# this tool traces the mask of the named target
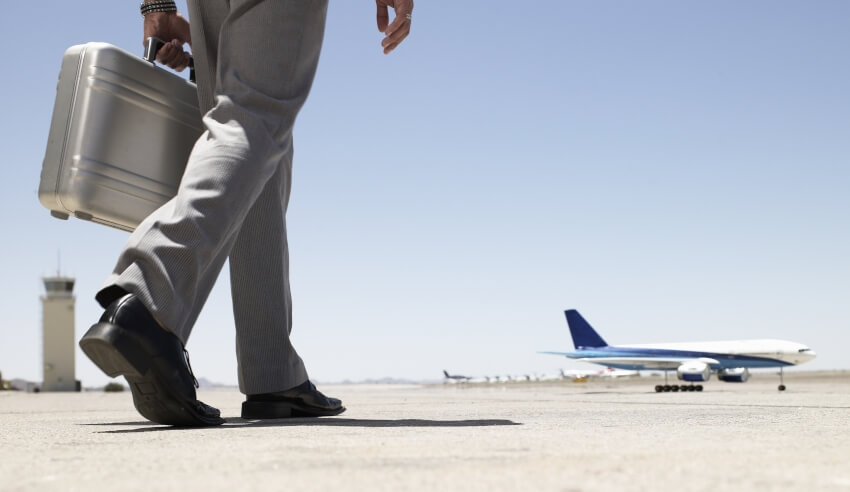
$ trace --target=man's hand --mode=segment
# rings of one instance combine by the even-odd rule
[[[191,55],[183,50],[183,44],[188,43],[191,47],[191,36],[188,21],[177,12],[153,12],[146,15],[144,21],[144,39],[151,37],[157,37],[167,43],[158,51],[156,61],[179,72],[187,67]]]
[[[394,50],[410,33],[411,19],[413,8],[413,0],[376,0],[377,6],[377,18],[378,30],[386,35],[382,42],[383,52],[387,54]],[[395,10],[395,17],[391,25],[389,22],[388,6]]]

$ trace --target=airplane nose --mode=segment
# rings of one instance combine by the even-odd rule
[[[817,353],[810,349],[806,349],[805,351],[801,351],[798,355],[800,362],[798,363],[802,363],[807,362],[815,358]]]
[[[793,361],[793,364],[801,364],[810,361],[816,357],[816,353],[810,348],[801,344],[796,350],[796,354],[792,357]]]

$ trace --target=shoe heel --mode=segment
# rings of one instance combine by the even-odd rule
[[[241,418],[250,420],[261,419],[275,419],[288,418],[292,416],[292,409],[289,405],[270,402],[257,402],[245,401],[242,404]]]
[[[133,357],[137,351],[135,342],[125,329],[108,323],[97,323],[91,327],[81,339],[79,345],[83,352],[105,373],[110,377],[116,377],[120,375],[127,377],[141,377],[149,368],[148,362],[142,357]]]

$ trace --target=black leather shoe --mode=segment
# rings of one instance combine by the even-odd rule
[[[253,395],[248,395],[246,401],[242,405],[242,419],[274,419],[294,417],[313,417],[338,415],[346,410],[339,399],[326,397],[309,381],[285,391]]]
[[[188,361],[188,355],[178,337],[162,328],[135,295],[129,294],[114,301],[109,305],[98,323],[92,326],[79,342],[81,349],[94,363],[110,377],[124,376],[129,384],[135,407],[142,416],[156,423],[179,426],[203,426],[218,425],[224,422],[218,410],[197,400],[195,391],[197,384]]]

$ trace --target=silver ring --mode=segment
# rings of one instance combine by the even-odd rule
[[[409,21],[412,19],[412,15],[410,13],[406,13],[408,14],[405,14],[406,19]]]

